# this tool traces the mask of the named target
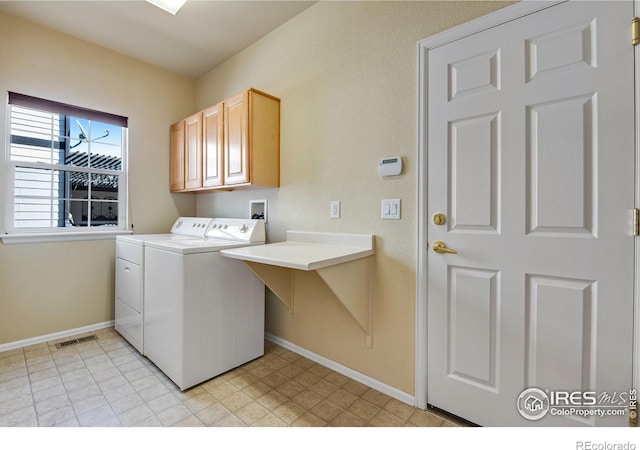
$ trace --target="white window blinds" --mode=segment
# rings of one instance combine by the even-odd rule
[[[125,195],[127,118],[124,117],[14,93],[9,93],[10,117],[10,139],[8,177],[12,182],[11,190],[12,194],[11,205],[7,205],[8,230],[17,232],[54,230],[82,227],[86,230],[98,227],[117,227],[123,229],[127,226],[124,215],[126,211]]]

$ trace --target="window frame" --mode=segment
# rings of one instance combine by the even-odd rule
[[[12,92],[8,92],[6,105],[5,168],[5,193],[2,205],[4,212],[4,232],[0,235],[0,239],[4,244],[20,243],[83,240],[111,239],[120,234],[131,234],[129,227],[128,178],[128,117],[121,116]],[[68,172],[94,174],[118,175],[118,197],[117,201],[118,215],[118,224],[114,226],[97,226],[27,227],[23,228],[15,226],[15,197],[16,174],[19,167],[30,169],[57,170]],[[72,165],[15,160],[11,160],[12,112],[13,105],[22,107],[119,126],[122,130],[121,170],[100,169]]]

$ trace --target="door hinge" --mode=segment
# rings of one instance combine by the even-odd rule
[[[637,46],[640,42],[640,18],[636,17],[635,16],[632,20],[632,45]]]
[[[640,236],[640,209],[636,208],[634,208],[633,215],[633,236]]]

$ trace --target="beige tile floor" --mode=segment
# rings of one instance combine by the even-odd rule
[[[0,427],[96,426],[149,427],[153,426],[278,427],[296,426],[301,427],[354,427],[358,426],[403,427],[455,426],[456,424],[440,416],[414,408],[266,340],[264,356],[186,391],[182,392],[147,359],[138,353],[111,327],[93,332],[99,339],[59,349],[54,344],[64,339],[0,353]]]

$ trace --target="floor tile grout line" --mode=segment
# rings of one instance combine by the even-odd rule
[[[28,369],[27,359],[25,349],[27,347],[23,347],[21,354],[22,354],[25,367],[26,375],[27,380],[29,384],[29,391],[31,396],[33,412],[34,414],[37,427],[40,427],[40,419],[37,410],[36,405],[36,401],[35,396],[33,391],[33,387],[30,375],[31,375]]]

